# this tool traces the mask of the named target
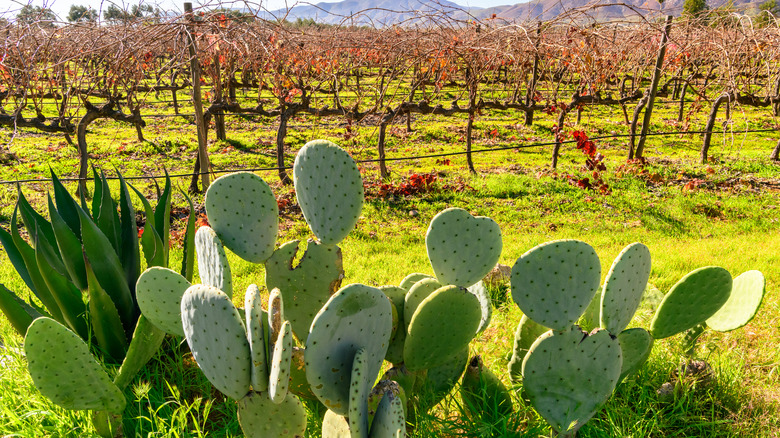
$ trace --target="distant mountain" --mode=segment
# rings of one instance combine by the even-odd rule
[[[465,19],[474,18],[480,20],[494,18],[509,22],[549,20],[569,10],[590,7],[589,16],[598,20],[634,17],[639,13],[647,13],[680,15],[685,0],[666,0],[662,5],[656,0],[532,0],[528,2],[485,8],[473,7],[467,8],[446,0],[344,0],[339,2],[333,2],[312,4],[301,1],[298,6],[287,9],[282,9],[263,14],[265,18],[276,19],[285,18],[290,21],[301,19],[312,19],[317,22],[328,24],[343,24],[366,25],[381,27],[397,24],[426,22],[425,16],[444,13],[455,19]],[[739,10],[754,14],[763,0],[734,0],[732,5]],[[724,5],[729,0],[708,0],[709,7],[714,8]]]

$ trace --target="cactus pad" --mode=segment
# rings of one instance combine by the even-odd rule
[[[406,420],[403,401],[401,397],[397,395],[392,391],[386,391],[379,404],[372,422],[369,438],[406,438]]]
[[[522,363],[531,346],[536,340],[540,336],[550,329],[541,325],[532,320],[525,315],[523,315],[515,333],[513,345],[512,356],[508,364],[508,368],[510,379],[515,385],[522,381]]]
[[[305,219],[316,236],[324,245],[335,245],[345,238],[357,223],[361,212],[364,196],[362,178],[355,162],[349,154],[334,143],[324,140],[315,140],[307,143],[299,150],[294,163],[294,182],[297,199]]]
[[[216,288],[203,285],[194,285],[185,292],[181,302],[182,322],[187,342],[197,363],[209,381],[222,393],[236,400],[240,400],[249,392],[251,381],[251,354],[245,328],[240,315],[228,296]]]
[[[269,375],[268,376],[269,361],[267,355],[266,328],[267,314],[262,308],[259,288],[252,283],[248,288],[245,295],[245,314],[247,334],[251,356],[251,384],[253,389],[258,392],[267,392]]]
[[[195,243],[199,276],[201,280],[202,284],[219,289],[229,297],[232,297],[232,280],[230,267],[222,243],[214,230],[205,226],[198,229],[195,236]]]
[[[386,360],[392,363],[396,363],[403,362],[403,346],[406,336],[406,326],[404,320],[404,307],[407,290],[398,286],[383,286],[379,288],[385,293],[393,305],[397,316],[397,324],[394,324],[394,328],[385,357]]]
[[[607,274],[603,289],[601,304],[600,325],[612,333],[620,333],[626,328],[635,314],[647,285],[651,269],[651,258],[649,249],[642,243],[633,243],[622,250],[613,263],[610,270]]]
[[[436,278],[430,275],[421,273],[413,273],[406,276],[401,282],[399,286],[404,289],[408,291],[413,285],[423,279],[428,278]]]
[[[478,298],[482,313],[480,324],[477,330],[477,334],[482,333],[489,325],[492,318],[492,307],[493,309],[491,298],[489,293],[481,280],[479,282],[467,288],[467,290]]]
[[[387,349],[392,327],[392,305],[384,293],[378,289],[360,284],[353,284],[344,287],[331,297],[315,317],[306,344],[306,349],[304,354],[307,380],[311,383],[312,391],[325,406],[340,415],[347,415],[350,397],[349,390],[354,356],[359,349],[363,348],[367,349],[367,374],[373,378],[377,376]]]
[[[298,438],[304,436],[307,423],[306,411],[303,405],[294,395],[290,394],[279,404],[273,403],[266,394],[252,392],[238,402],[238,419],[246,438]]]
[[[269,374],[269,396],[274,403],[281,403],[286,397],[288,390],[290,379],[292,352],[292,331],[289,321],[285,321],[281,326],[280,333],[274,346]]]
[[[322,424],[322,438],[351,438],[350,426],[346,418],[330,410],[327,410],[324,416]]]
[[[724,332],[734,330],[747,324],[756,314],[760,306],[764,296],[766,283],[763,275],[760,271],[752,270],[744,273],[734,278],[731,293],[727,302],[712,316],[706,320],[707,325],[714,330]]]
[[[434,292],[443,286],[436,278],[424,278],[413,285],[405,296],[403,313],[405,316],[404,320],[405,328],[407,331],[412,317],[419,306],[424,300]]]
[[[404,354],[405,364],[410,371],[416,371],[433,367],[442,364],[444,360],[466,347],[475,335],[480,323],[482,316],[478,298],[463,288],[451,285],[440,288],[423,301],[412,316],[404,348]]]
[[[80,337],[61,324],[47,317],[40,317],[33,321],[27,331],[24,342],[24,350],[27,357],[29,372],[37,389],[56,404],[66,409],[81,410],[104,410],[120,414],[124,409],[126,402],[123,394],[91,354],[87,345]]]
[[[293,262],[299,249],[299,241],[295,240],[284,244],[274,252],[272,256],[265,262],[266,272],[266,287],[270,290],[278,287],[286,304],[285,309],[285,316],[291,323],[294,334],[298,339],[305,340],[307,336],[312,320],[321,307],[339,288],[344,275],[341,251],[337,246],[325,246],[310,239],[306,251],[297,266],[293,268]]]
[[[208,188],[204,202],[209,222],[225,246],[241,258],[250,262],[261,263],[273,254],[278,228],[278,206],[276,199],[267,183],[261,177],[249,172],[236,172],[217,178]]]
[[[445,360],[442,364],[429,368],[426,373],[424,382],[422,383],[423,391],[428,395],[419,399],[421,403],[425,403],[425,405],[421,405],[422,410],[426,411],[440,402],[456,385],[461,378],[469,362],[469,347],[467,346]]]
[[[370,374],[368,358],[368,352],[365,348],[361,348],[355,353],[352,366],[351,375],[349,409],[347,417],[350,427],[352,437],[368,437],[369,429],[368,406],[368,398],[374,382],[376,378],[376,374]]]
[[[637,371],[646,361],[649,357],[652,350],[653,340],[648,331],[642,328],[632,328],[623,331],[617,336],[622,352],[623,360],[621,369],[620,380]]]
[[[601,268],[598,256],[591,246],[586,243],[575,240],[558,240],[538,245],[521,256],[513,266],[511,277],[511,295],[524,314],[538,323],[559,331],[567,330],[578,319],[591,301],[600,285]]]
[[[482,421],[492,423],[510,415],[513,411],[512,399],[509,390],[493,372],[483,364],[481,356],[477,355],[470,360],[462,379],[460,393],[466,410],[474,416],[480,416]]]
[[[480,280],[492,270],[498,262],[502,248],[502,239],[500,227],[496,222],[487,217],[474,217],[468,211],[458,208],[449,208],[436,215],[432,220],[426,233],[426,244],[428,257],[437,279],[444,285],[454,285],[464,287],[471,286]]]
[[[711,266],[697,269],[689,273],[676,283],[664,297],[652,321],[650,332],[654,339],[662,339],[687,330],[705,321],[717,312],[728,300],[732,287],[732,278],[728,271],[719,267]]]
[[[143,272],[138,278],[136,286],[136,295],[139,307],[144,316],[150,320],[156,327],[166,332],[179,336],[184,336],[181,319],[181,299],[184,293],[191,285],[184,277],[171,269],[160,267],[152,267]]]
[[[605,331],[599,331],[589,336],[574,326],[563,332],[549,332],[538,339],[532,346],[523,363],[523,386],[532,404],[539,414],[558,432],[574,432],[592,417],[609,398],[616,386],[621,372],[622,354],[618,340]]]

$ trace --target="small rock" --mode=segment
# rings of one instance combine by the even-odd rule
[[[496,288],[499,286],[506,284],[510,281],[511,269],[508,265],[498,264],[484,277],[483,282],[486,287]]]
[[[662,384],[660,388],[657,391],[658,400],[663,403],[670,402],[674,400],[674,392],[675,388],[673,384],[669,382],[665,382],[667,383]]]
[[[420,216],[418,210],[414,210],[414,209],[409,211],[409,216],[414,217]]]

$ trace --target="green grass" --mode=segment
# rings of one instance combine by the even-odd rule
[[[432,273],[425,250],[425,232],[432,217],[446,207],[459,207],[494,218],[502,228],[504,246],[500,262],[509,265],[532,246],[554,239],[575,238],[591,243],[599,254],[604,274],[622,247],[639,240],[648,246],[654,259],[650,282],[664,292],[692,268],[717,264],[735,275],[750,269],[762,270],[767,279],[767,294],[761,311],[747,327],[730,333],[706,332],[696,354],[714,366],[715,380],[708,385],[683,381],[672,401],[662,401],[655,392],[681,363],[678,339],[657,341],[648,364],[622,384],[602,410],[580,430],[580,437],[773,437],[780,428],[780,336],[776,330],[780,311],[780,165],[766,159],[777,140],[776,133],[750,134],[745,140],[738,130],[778,124],[765,110],[734,111],[733,135],[714,135],[710,164],[697,164],[700,136],[651,137],[647,142],[647,166],[625,166],[625,138],[596,142],[608,168],[604,175],[612,194],[601,194],[575,187],[565,175],[584,176],[584,156],[570,145],[565,145],[557,174],[548,170],[550,146],[473,155],[479,176],[466,173],[464,157],[390,162],[391,183],[397,185],[412,173],[433,172],[437,178],[433,191],[413,196],[375,197],[368,199],[356,229],[342,244],[347,283],[359,282],[374,285],[397,284],[410,272]],[[124,427],[126,437],[240,436],[234,401],[225,399],[202,377],[185,346],[172,338],[128,388]],[[182,117],[151,120],[144,132],[148,142],[137,142],[133,128],[101,119],[92,124],[88,137],[93,163],[110,173],[115,167],[130,177],[160,174],[163,166],[171,173],[191,172],[196,151],[194,126]],[[0,434],[7,436],[91,436],[89,413],[62,410],[35,391],[26,369],[19,336],[0,318],[3,365],[0,369]],[[466,414],[459,396],[454,392],[431,413],[416,415],[413,437],[535,437],[550,432],[543,420],[515,393],[515,413],[493,424]],[[16,156],[0,166],[0,180],[45,177],[49,167],[62,176],[73,176],[77,165],[75,149],[58,137],[22,131],[9,149]],[[212,142],[209,148],[215,169],[275,166],[274,122],[254,123],[251,118],[227,117],[228,141]],[[402,120],[388,129],[387,154],[392,157],[463,151],[464,117],[416,116],[408,133]],[[338,121],[299,117],[291,122],[286,161],[291,162],[297,149],[312,138],[328,138],[346,147],[357,160],[376,158],[377,126],[356,124],[350,138]],[[485,114],[475,122],[475,149],[551,141],[552,118],[539,113],[534,127],[522,126],[521,115],[511,112]],[[511,301],[494,312],[493,324],[471,344],[471,354],[481,354],[488,367],[508,385],[506,367],[520,311]],[[627,133],[618,108],[587,108],[578,127],[592,136]],[[243,291],[251,283],[263,284],[263,269],[230,255],[235,291]],[[293,210],[281,216],[279,242],[312,237],[300,213]],[[3,255],[0,265],[0,283],[25,295],[25,287]],[[652,130],[676,130],[676,106],[659,107]],[[16,197],[15,186],[0,187],[0,218],[7,227]],[[42,212],[48,184],[23,184],[26,196]],[[380,184],[376,163],[360,164],[368,185]],[[292,189],[280,186],[275,172],[261,172],[278,196]],[[146,195],[155,194],[150,180],[132,180]],[[311,414],[307,436],[319,437],[315,415]],[[178,266],[181,248],[175,247],[171,266]],[[703,114],[697,114],[691,128],[702,126]],[[189,178],[177,178],[176,183],[186,189]],[[174,204],[183,207],[183,198],[176,193]],[[0,131],[3,142],[10,137],[9,131]],[[243,295],[237,292],[235,302],[242,305]],[[648,327],[647,319],[635,324]]]

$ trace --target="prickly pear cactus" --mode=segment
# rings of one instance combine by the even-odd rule
[[[508,370],[511,381],[515,384],[519,384],[522,380],[522,363],[531,346],[536,340],[540,336],[550,329],[541,325],[524,315],[523,315],[519,324],[516,330],[513,345],[512,356],[508,364]]]
[[[353,437],[368,437],[369,429],[368,406],[368,398],[377,374],[370,374],[368,352],[365,348],[361,348],[355,353],[352,366],[351,373],[349,411],[347,417],[349,424],[351,433]]]
[[[413,273],[406,276],[401,282],[398,286],[408,291],[415,284],[421,280],[427,278],[436,278],[430,275],[421,273]]]
[[[620,376],[620,382],[629,375],[634,374],[646,361],[650,355],[654,341],[648,331],[642,328],[632,328],[623,331],[617,336],[622,352],[623,359]]]
[[[152,267],[143,272],[138,278],[136,286],[136,295],[139,307],[143,315],[147,318],[159,329],[178,336],[184,336],[181,318],[181,300],[184,293],[191,285],[185,278],[178,273],[170,269],[162,267]]]
[[[412,286],[409,291],[405,296],[404,303],[404,309],[403,314],[406,315],[405,324],[405,328],[407,331],[412,317],[421,303],[430,295],[443,286],[436,278],[424,278]]]
[[[248,287],[245,296],[245,314],[247,333],[251,356],[251,384],[253,389],[258,392],[268,391],[269,367],[270,358],[267,355],[266,349],[267,345],[267,326],[266,328],[267,315],[262,306],[259,288],[253,284]]]
[[[442,287],[427,297],[419,306],[412,316],[404,348],[405,365],[411,371],[417,371],[440,365],[445,360],[468,345],[475,335],[482,318],[482,313],[477,297],[461,287],[452,285]],[[452,315],[443,318],[442,315]]]
[[[181,304],[182,321],[186,339],[196,361],[206,377],[220,392],[236,400],[242,399],[250,390],[252,358],[245,328],[240,315],[228,296],[218,289],[204,285],[194,285],[185,292]]]
[[[280,403],[286,398],[288,390],[290,379],[292,352],[292,331],[289,321],[285,321],[281,327],[280,332],[273,349],[271,365],[269,373],[269,382],[268,389],[270,399],[275,403]]]
[[[711,266],[697,269],[689,273],[676,283],[665,296],[658,309],[651,324],[650,334],[656,339],[661,339],[672,336],[689,329],[705,321],[717,312],[727,301],[730,295],[732,287],[732,278],[728,271],[719,267]]]
[[[480,280],[492,270],[498,262],[502,248],[502,240],[500,227],[496,222],[487,217],[474,217],[468,211],[458,208],[449,208],[436,215],[431,221],[426,236],[426,245],[429,259],[437,279],[444,285],[454,285],[464,287],[471,286]]]
[[[315,317],[307,341],[304,355],[307,379],[310,383],[313,392],[326,407],[340,415],[347,415],[349,407],[351,374],[354,356],[361,347],[367,349],[367,378],[374,379],[378,374],[389,343],[392,326],[392,305],[384,293],[378,289],[360,284],[353,284],[344,287],[331,297]]]
[[[214,287],[225,293],[228,297],[232,297],[232,279],[230,267],[222,243],[214,230],[205,226],[198,229],[195,236],[195,243],[197,258],[197,262],[199,274],[202,284]]]
[[[25,336],[24,349],[28,362],[28,369],[37,389],[56,404],[66,409],[79,410],[102,410],[120,414],[124,410],[126,401],[122,393],[90,353],[88,345],[76,334],[61,324],[47,317],[40,317],[32,322]]]
[[[236,172],[217,178],[208,188],[205,198],[205,206],[210,225],[219,237],[223,244],[241,258],[250,262],[259,263],[270,257],[273,252],[278,229],[278,204],[270,188],[262,178],[250,172]]]
[[[602,327],[613,333],[620,333],[627,327],[636,312],[647,284],[651,270],[651,258],[649,249],[642,243],[633,243],[622,250],[613,263],[610,270],[607,274],[602,294],[600,319]]]
[[[538,245],[521,256],[512,267],[511,288],[512,297],[524,314],[538,323],[559,331],[567,330],[581,315],[591,301],[599,287],[601,272],[599,259],[593,248],[585,242],[574,240],[558,240]]]
[[[290,393],[278,404],[271,401],[266,393],[253,392],[238,401],[238,419],[246,438],[296,438],[303,437],[307,424],[306,410],[301,402]]]
[[[392,363],[396,363],[403,362],[403,347],[406,336],[406,326],[404,320],[404,307],[407,290],[397,286],[383,286],[378,288],[383,291],[388,297],[393,305],[397,316],[397,322],[394,327],[386,355],[384,359]]]
[[[622,363],[622,353],[618,340],[604,330],[588,335],[572,325],[568,330],[561,332],[551,331],[540,337],[532,346],[523,363],[523,381],[524,388],[535,409],[559,433],[574,433],[597,412],[613,392],[619,379]]]
[[[489,325],[492,318],[492,303],[490,295],[488,291],[481,280],[479,282],[467,288],[467,290],[478,298],[482,314],[480,324],[477,330],[477,334],[482,333]]]
[[[427,411],[441,401],[447,394],[451,392],[461,378],[469,362],[469,348],[467,346],[448,358],[441,364],[430,368],[426,371],[421,391],[424,395],[418,397],[419,406],[422,411]]]
[[[742,327],[752,320],[759,308],[764,297],[766,282],[762,273],[756,270],[752,270],[744,273],[734,278],[731,293],[727,302],[712,316],[706,320],[707,325],[714,330],[724,332],[730,331]]]
[[[372,438],[406,438],[406,423],[403,399],[391,391],[386,391],[380,402],[372,422],[369,437]]]
[[[335,245],[345,238],[357,223],[362,209],[364,195],[362,179],[356,164],[350,155],[334,143],[324,140],[314,140],[304,145],[299,151],[295,159],[293,172],[296,195],[305,219],[316,236],[325,245]]]
[[[299,249],[300,242],[296,240],[282,244],[266,262],[266,286],[268,290],[279,289],[286,304],[285,315],[291,323],[294,334],[298,339],[305,340],[314,317],[327,300],[339,289],[344,274],[342,262],[341,249],[336,246],[327,246],[310,240],[303,256],[297,266],[293,267],[293,262]]]

